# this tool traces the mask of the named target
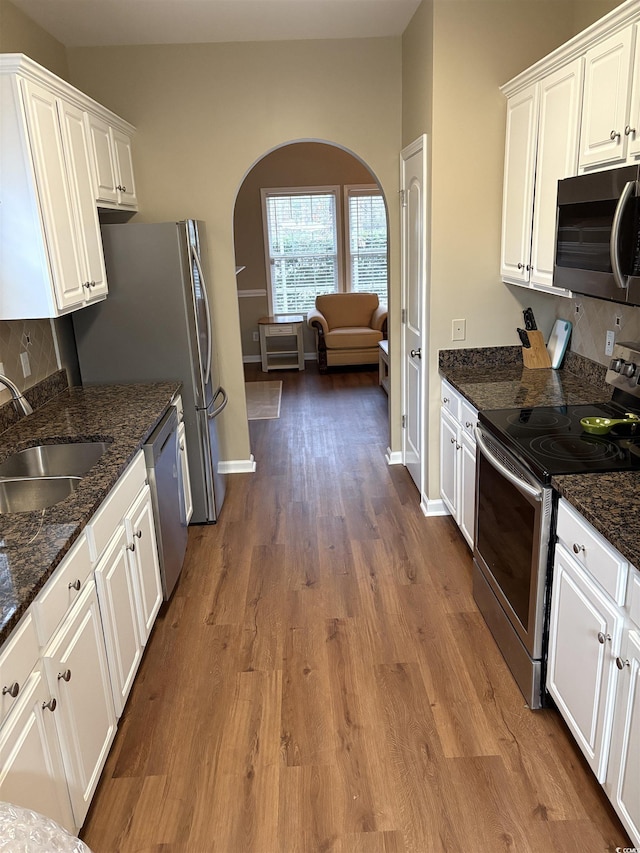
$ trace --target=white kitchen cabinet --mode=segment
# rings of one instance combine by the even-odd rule
[[[113,538],[95,570],[95,576],[105,640],[115,711],[118,718],[122,713],[142,657],[143,646],[140,636],[135,582],[127,553],[127,534],[123,525]]]
[[[555,252],[557,180],[577,174],[577,150],[583,75],[583,59],[577,59],[543,79],[530,85],[509,98],[507,106],[507,124],[503,194],[502,243],[501,275],[504,281],[541,290],[552,287]],[[564,291],[557,289],[553,293],[568,295]]]
[[[132,507],[128,510],[125,521],[127,534],[127,554],[135,581],[140,638],[143,647],[146,643],[163,599],[163,595],[153,514],[151,494],[149,486],[145,485]]]
[[[585,57],[585,80],[581,127],[579,164],[581,169],[619,164],[626,160],[629,135],[625,135],[625,129],[629,124],[628,110],[632,71],[632,50],[634,31],[632,27],[627,27],[587,50]]]
[[[23,685],[10,716],[0,730],[0,800],[34,810],[51,818],[75,835],[77,827],[71,809],[64,767],[54,720],[59,709],[38,665]]]
[[[636,24],[634,28],[634,65],[632,73],[632,87],[629,120],[625,126],[624,133],[628,140],[628,144],[627,157],[630,162],[637,162],[640,158],[640,24]]]
[[[49,688],[57,703],[55,718],[73,813],[76,825],[81,827],[83,822],[116,731],[116,719],[95,582],[91,580],[86,584],[77,601],[43,653],[43,659]]]
[[[182,502],[184,514],[184,520],[188,525],[193,513],[193,504],[190,480],[186,434],[184,422],[179,423],[177,436],[180,455],[181,477],[181,488]]]
[[[599,782],[603,783],[605,779],[612,722],[617,672],[615,658],[619,654],[623,622],[623,616],[620,610],[590,578],[586,572],[559,543],[556,548],[551,606],[547,687]]]
[[[445,380],[442,380],[442,393],[440,453],[440,486],[442,499],[454,518],[470,547],[473,548],[474,539],[475,491],[475,470],[476,454],[475,429],[477,421],[477,410]]]
[[[134,179],[130,136],[114,128],[107,122],[96,115],[89,115],[89,124],[95,169],[95,199],[101,205],[115,208],[124,207],[133,210],[137,209],[137,198]]]
[[[22,54],[1,54],[0,59],[0,235],[0,320],[57,317],[106,297],[107,285],[95,194],[94,162],[88,117],[96,115],[106,121],[118,141],[117,150],[126,170],[130,170],[130,138],[134,128]],[[134,208],[134,197],[124,200],[129,209]]]

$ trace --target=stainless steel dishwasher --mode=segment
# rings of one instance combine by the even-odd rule
[[[182,499],[181,466],[177,436],[178,420],[176,409],[172,406],[154,431],[143,448],[152,498],[164,599],[169,599],[176,584],[182,567],[187,544],[188,528],[182,509]]]

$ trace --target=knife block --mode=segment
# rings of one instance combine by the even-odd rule
[[[528,348],[522,347],[522,353],[524,366],[530,369],[551,368],[551,362],[544,340],[542,333],[538,330],[532,330],[527,332],[531,346]]]

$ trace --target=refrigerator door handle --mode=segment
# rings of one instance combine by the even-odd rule
[[[208,296],[206,289],[206,282],[199,257],[195,247],[191,244],[191,253],[199,274],[201,283],[207,323],[207,349],[204,382],[205,387],[209,381],[211,369],[212,353],[212,332],[211,317],[209,305]]]
[[[207,410],[207,416],[210,421],[215,418],[221,413],[228,403],[228,397],[227,393],[223,387],[219,386],[212,399]],[[209,409],[221,394],[223,398],[222,401],[213,411],[209,411]]]

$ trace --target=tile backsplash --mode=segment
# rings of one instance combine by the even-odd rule
[[[640,341],[640,307],[630,307],[607,301],[578,295],[571,299],[559,299],[555,314],[560,318],[571,321],[573,325],[570,347],[571,351],[607,366],[611,358],[605,354],[606,332],[614,331],[616,341]]]
[[[31,387],[57,371],[59,366],[51,323],[47,318],[36,320],[22,320],[0,321],[0,361],[4,366],[4,373],[23,391]],[[28,353],[31,371],[30,376],[24,377],[20,355],[24,352]],[[0,405],[11,399],[11,393],[0,385]]]

